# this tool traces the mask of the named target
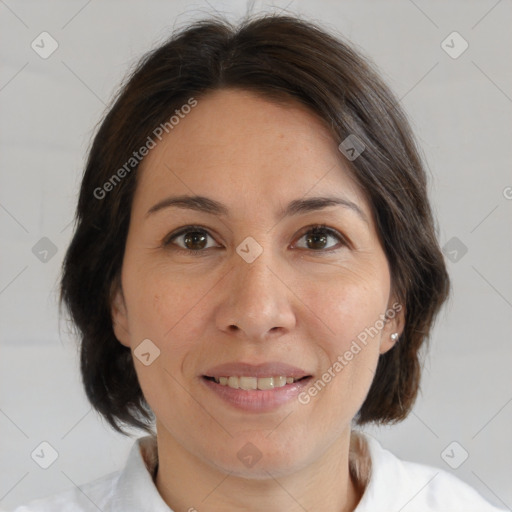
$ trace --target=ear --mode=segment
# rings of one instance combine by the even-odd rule
[[[120,283],[113,284],[113,289],[111,293],[111,314],[113,329],[116,337],[120,343],[127,347],[130,347],[130,335],[128,325],[127,311],[123,292]]]
[[[384,354],[398,343],[404,330],[405,325],[406,307],[400,302],[393,298],[389,303],[386,313],[387,319],[381,332],[380,354]],[[393,340],[391,336],[395,333],[398,334],[397,340]]]

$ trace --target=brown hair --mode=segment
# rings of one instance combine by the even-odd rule
[[[65,303],[81,339],[81,371],[86,394],[91,403],[117,431],[125,434],[122,423],[152,432],[154,416],[144,397],[135,372],[131,351],[116,339],[112,326],[111,301],[118,286],[129,224],[132,201],[137,181],[137,165],[126,171],[126,163],[154,131],[192,97],[198,99],[213,90],[228,87],[252,91],[272,101],[295,100],[306,106],[324,121],[338,144],[354,134],[366,147],[356,159],[345,162],[368,197],[382,244],[390,266],[393,290],[405,309],[405,327],[398,344],[380,357],[371,388],[355,419],[357,424],[399,422],[409,414],[418,393],[421,369],[419,352],[443,303],[448,296],[450,285],[442,254],[437,241],[432,213],[428,202],[426,176],[410,126],[396,99],[369,62],[339,37],[332,36],[316,25],[291,16],[265,15],[243,20],[237,28],[222,19],[213,18],[193,23],[144,56],[120,91],[98,130],[91,147],[83,178],[75,217],[76,229],[63,263],[60,304]],[[123,178],[113,183],[112,176],[124,166]],[[109,194],[97,193],[110,180]]]

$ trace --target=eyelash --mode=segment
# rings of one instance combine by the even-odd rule
[[[202,256],[207,253],[208,249],[213,249],[211,248],[193,250],[195,249],[185,249],[173,243],[173,240],[190,232],[197,231],[206,234],[212,238],[212,235],[204,227],[195,225],[190,225],[184,227],[177,232],[173,233],[164,239],[162,246],[168,249],[171,244],[176,245],[171,249],[182,254],[186,254],[196,256]],[[338,238],[343,247],[349,245],[345,237],[335,230],[323,224],[317,224],[315,225],[307,226],[305,231],[301,234],[299,240],[309,233],[313,233],[316,231],[325,232],[328,236],[332,236]],[[335,252],[340,249],[321,249],[317,250],[313,249],[304,249],[317,253],[328,253]]]

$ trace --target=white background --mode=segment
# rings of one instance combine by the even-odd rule
[[[76,356],[77,348],[64,318],[59,325],[56,301],[60,266],[72,234],[72,221],[85,155],[96,125],[124,75],[142,54],[168,37],[174,28],[219,10],[234,21],[246,12],[246,2],[96,1],[43,2],[6,0],[0,2],[1,68],[0,82],[1,134],[0,169],[0,342],[0,507],[8,509],[27,500],[79,485],[122,467],[133,440],[113,432],[91,409],[81,388]],[[297,1],[275,3],[247,2],[254,12],[284,9],[293,14],[302,14],[349,38],[376,63],[410,116],[431,173],[431,199],[439,223],[441,246],[456,236],[469,250],[458,262],[447,261],[454,293],[435,327],[422,383],[422,392],[409,419],[394,427],[366,429],[400,457],[452,471],[499,507],[512,508],[511,465],[512,392],[510,375],[512,322],[511,229],[512,197],[511,153],[512,77],[510,62],[512,5],[508,0],[435,2],[415,1]],[[50,468],[43,470],[32,461],[29,454],[43,441],[49,442],[60,455]],[[470,454],[467,460],[454,471],[441,458],[442,451],[455,440]],[[43,30],[49,32],[60,46],[48,59],[42,59],[30,46]],[[455,30],[470,44],[458,59],[450,58],[440,43]],[[58,252],[45,264],[32,253],[32,248],[42,237],[50,238]]]

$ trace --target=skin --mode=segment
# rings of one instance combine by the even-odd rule
[[[349,475],[348,462],[351,422],[368,393],[380,355],[394,347],[390,335],[403,330],[403,313],[387,321],[381,331],[306,405],[294,400],[269,413],[245,413],[226,404],[205,386],[199,377],[218,364],[237,361],[253,363],[280,361],[302,368],[318,379],[367,327],[372,326],[396,302],[391,292],[390,271],[365,194],[351,176],[335,141],[316,115],[298,104],[279,105],[244,90],[224,89],[199,98],[197,106],[150,152],[141,165],[124,256],[121,284],[111,308],[116,338],[134,351],[143,339],[151,339],[161,353],[148,367],[133,357],[141,388],[157,419],[159,467],[156,484],[162,497],[174,511],[214,511],[322,510],[326,512],[353,511],[361,497]],[[231,214],[225,217],[171,206],[147,217],[146,211],[169,195],[204,195],[225,204]],[[279,217],[277,212],[295,198],[335,195],[356,203],[368,219],[366,223],[354,210],[338,205],[289,217]],[[163,247],[169,235],[190,224],[202,226],[209,235],[204,243],[191,241],[182,235]],[[240,257],[235,248],[249,235],[261,245],[263,253],[250,264]],[[347,244],[330,234],[323,243],[308,240],[308,225],[324,224],[347,238]],[[250,441],[263,455],[251,469],[238,460],[237,452]],[[181,249],[202,249],[201,255],[177,252]]]

